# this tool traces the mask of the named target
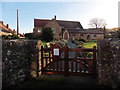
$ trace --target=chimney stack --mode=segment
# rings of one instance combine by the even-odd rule
[[[55,21],[56,19],[56,14],[54,17]]]
[[[1,24],[3,25],[4,24],[3,21],[0,21]]]
[[[56,16],[55,14],[53,19],[52,17],[52,20],[56,20]]]
[[[9,24],[6,24],[6,27],[9,28]]]

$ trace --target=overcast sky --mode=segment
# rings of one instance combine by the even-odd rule
[[[82,23],[83,28],[90,28],[89,24],[89,20],[96,17],[104,19],[106,21],[107,25],[106,27],[109,28],[118,27],[118,1],[120,0],[74,0],[74,3],[73,0],[57,0],[57,2],[54,1],[56,0],[33,0],[35,1],[29,0],[2,0],[2,1],[0,4],[0,12],[2,12],[2,16],[1,18],[0,16],[0,20],[4,21],[5,24],[9,24],[9,25],[12,29],[16,29],[16,11],[18,8],[19,12],[19,23],[20,33],[28,33],[33,31],[34,23],[34,18],[43,19],[52,19],[54,16],[55,15],[57,16],[57,20],[65,20],[80,21],[81,25]],[[1,13],[0,15],[1,16]]]

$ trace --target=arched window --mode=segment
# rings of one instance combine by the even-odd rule
[[[87,39],[90,39],[90,34],[88,34],[87,37]]]
[[[68,34],[67,29],[63,34],[63,38],[65,39],[69,39],[69,32]]]

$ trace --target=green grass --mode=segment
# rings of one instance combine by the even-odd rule
[[[85,43],[84,44],[82,47],[87,48],[94,48],[92,47],[97,46],[97,41],[95,40],[91,40],[89,41],[88,41]],[[48,42],[42,41],[44,47]]]
[[[88,41],[85,43],[84,43],[83,47],[86,48],[94,48],[92,47],[97,46],[97,44],[95,40],[91,40],[93,41]]]
[[[42,41],[43,46],[44,46],[49,42],[44,41]]]

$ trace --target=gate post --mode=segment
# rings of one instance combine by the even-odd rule
[[[93,54],[93,73],[96,77],[96,46],[94,46],[93,49],[94,49]]]
[[[65,65],[64,69],[65,67],[64,71],[65,69],[65,74],[64,72],[65,76],[65,77],[69,77],[69,47],[67,46],[64,47],[65,54],[64,67]]]
[[[43,75],[43,46],[41,46],[41,75]]]

